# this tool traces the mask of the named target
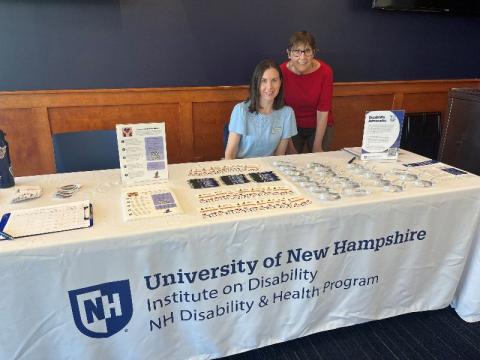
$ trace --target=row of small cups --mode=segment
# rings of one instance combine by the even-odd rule
[[[339,200],[341,197],[339,193],[331,191],[331,189],[308,176],[303,169],[297,167],[291,163],[283,161],[275,161],[273,164],[293,181],[297,183],[302,187],[307,189],[315,196],[321,200],[330,201]],[[307,167],[307,172],[310,170],[316,170],[321,167],[326,170],[327,170],[326,166],[319,164],[316,168],[309,163]],[[332,175],[336,175],[331,169],[327,169]]]
[[[339,186],[341,189],[341,194],[344,196],[364,196],[369,194],[369,191],[361,187],[361,184],[350,178],[337,174],[330,166],[315,162],[307,163],[307,168],[312,170],[316,175],[324,179],[328,179],[334,186]]]
[[[402,192],[406,187],[395,183],[399,181],[403,182],[407,181],[418,187],[431,187],[433,183],[428,180],[422,180],[416,175],[400,170],[390,172],[387,174],[396,175],[397,179],[393,180],[385,179],[384,175],[369,169],[360,164],[351,163],[346,166],[354,174],[368,181],[370,185],[380,187],[386,192]],[[307,171],[312,171],[318,176],[324,179],[327,179],[335,185],[341,186],[342,190],[342,195],[351,196],[364,196],[369,194],[370,192],[362,187],[358,182],[351,178],[339,175],[333,170],[330,166],[315,162],[307,163]],[[288,162],[282,161],[277,161],[273,163],[294,181],[300,183],[300,186],[305,187],[312,191],[312,190],[324,195],[326,191],[331,192],[329,188],[324,186],[315,181],[311,180],[309,176],[305,175],[303,170]]]
[[[373,186],[381,186],[387,192],[398,192],[402,191],[406,188],[402,185],[398,185],[398,182],[408,182],[417,187],[432,187],[433,181],[420,179],[418,175],[399,169],[395,169],[391,170],[384,175],[369,169],[360,164],[351,163],[347,165],[347,168],[355,174],[369,181]],[[394,179],[390,180],[385,177],[393,177]]]

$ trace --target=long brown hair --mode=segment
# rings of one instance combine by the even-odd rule
[[[284,92],[283,85],[283,78],[281,70],[277,63],[271,59],[264,59],[257,64],[255,68],[251,79],[250,86],[250,93],[249,97],[245,102],[250,101],[249,111],[258,113],[260,108],[259,99],[260,101],[260,83],[264,73],[268,69],[273,68],[278,72],[279,76],[281,82],[279,91],[277,95],[274,100],[273,107],[274,110],[280,110],[284,105],[284,101],[283,96]]]

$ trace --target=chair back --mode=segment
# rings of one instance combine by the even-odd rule
[[[84,171],[116,168],[120,168],[116,134],[115,130],[98,130],[94,131],[84,131],[53,134],[53,140],[54,152],[56,168],[56,173]]]
[[[229,122],[228,122],[224,125],[223,132],[223,140],[224,148],[225,150],[228,142],[229,132]]]

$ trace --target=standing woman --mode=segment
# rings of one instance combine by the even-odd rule
[[[255,68],[250,84],[250,94],[247,100],[236,105],[232,112],[229,127],[229,134],[225,154],[225,159],[245,158],[278,155],[285,155],[289,139],[297,133],[294,113],[291,107],[284,105],[282,73],[278,65],[273,60],[267,59],[260,62]]]
[[[294,109],[298,131],[298,135],[294,136],[289,145],[288,153],[302,153],[305,147],[310,152],[328,151],[333,133],[333,119],[331,114],[333,89],[333,72],[330,66],[324,62],[314,57],[317,50],[315,40],[312,34],[306,31],[300,31],[294,33],[290,38],[287,53],[289,60],[280,65],[283,74],[285,91],[285,102]]]

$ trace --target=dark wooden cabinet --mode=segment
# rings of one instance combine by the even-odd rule
[[[449,104],[446,123],[439,151],[439,160],[450,165],[466,170],[475,174],[480,175],[480,89],[464,88],[456,88],[449,92]]]

